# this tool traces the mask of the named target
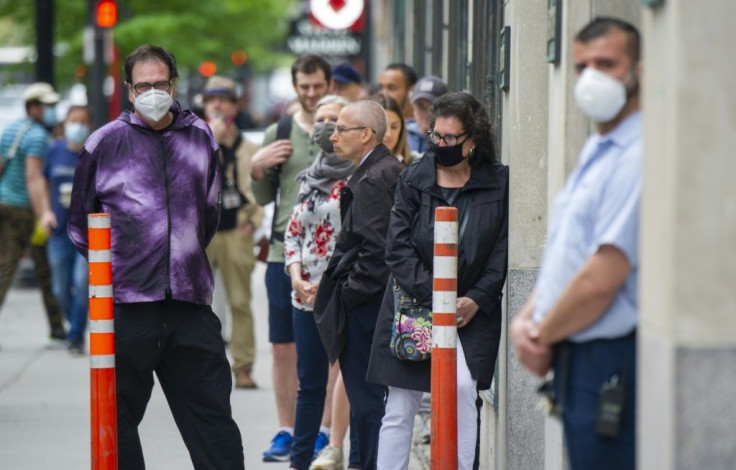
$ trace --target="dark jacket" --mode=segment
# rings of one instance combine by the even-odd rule
[[[458,282],[458,297],[469,297],[478,304],[479,310],[467,326],[457,330],[472,377],[478,382],[479,390],[490,387],[501,334],[501,299],[507,271],[508,225],[508,167],[498,162],[491,163],[483,161],[472,167],[470,178],[457,197],[455,206],[461,208],[459,225]],[[397,186],[394,206],[392,210],[387,242],[386,259],[392,275],[406,291],[424,305],[432,307],[432,272],[434,237],[434,215],[436,207],[448,205],[437,188],[434,155],[428,153],[401,175]],[[374,382],[407,389],[430,391],[430,361],[418,362],[402,361],[390,355],[389,344],[394,315],[393,296],[391,289],[387,287],[380,311],[373,342],[367,379]]]
[[[396,181],[404,167],[382,143],[375,149],[351,177],[341,193],[341,209],[344,213],[342,227],[337,239],[336,246],[327,269],[321,280],[315,303],[314,315],[320,335],[332,362],[340,355],[345,343],[344,313],[364,304],[380,305],[387,281],[388,271],[385,260],[386,237]]]
[[[169,295],[172,299],[208,306],[212,302],[213,278],[205,250],[218,227],[220,182],[217,155],[218,147],[208,125],[188,110],[182,110],[176,102],[172,108],[174,119],[170,126],[160,131],[153,129],[131,112],[125,111],[116,119],[93,133],[87,140],[78,158],[74,179],[68,229],[68,234],[78,250],[87,257],[87,215],[92,212],[106,212],[111,214],[112,262],[114,285],[114,301],[121,303],[161,301]]]

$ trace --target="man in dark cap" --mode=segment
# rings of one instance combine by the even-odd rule
[[[412,151],[422,155],[427,149],[428,145],[426,136],[430,126],[430,109],[435,100],[448,92],[448,88],[445,82],[439,78],[434,76],[428,76],[422,78],[415,84],[411,100],[413,107],[415,120],[407,120],[407,130],[409,134],[409,144]]]
[[[368,94],[362,85],[362,76],[353,66],[348,63],[344,63],[333,67],[332,87],[334,94],[341,96],[350,101],[355,101],[368,98]]]

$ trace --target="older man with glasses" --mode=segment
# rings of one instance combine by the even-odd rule
[[[342,108],[331,139],[338,156],[353,163],[358,167],[341,194],[342,227],[333,256],[320,284],[315,305],[315,319],[328,355],[332,362],[338,359],[354,418],[359,444],[362,470],[375,469],[378,438],[383,412],[384,387],[365,380],[376,320],[387,282],[388,271],[384,258],[386,236],[396,180],[404,167],[382,143],[387,125],[386,115],[380,104],[370,101],[359,101]]]

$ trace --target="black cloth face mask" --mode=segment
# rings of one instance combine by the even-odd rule
[[[460,164],[463,160],[462,149],[464,142],[463,142],[453,146],[446,146],[442,147],[436,144],[432,143],[429,144],[430,150],[434,152],[436,162],[444,167],[452,167]]]

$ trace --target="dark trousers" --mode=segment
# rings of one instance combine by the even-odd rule
[[[297,354],[297,373],[299,381],[299,387],[296,408],[296,415],[294,431],[294,439],[291,451],[291,467],[303,470],[308,470],[314,451],[314,443],[319,430],[324,408],[329,369],[328,360],[325,350],[320,338],[312,312],[308,312],[293,308],[293,325]]]
[[[339,358],[340,366],[353,417],[351,425],[355,425],[357,435],[361,466],[362,470],[372,470],[376,468],[376,458],[379,432],[384,411],[384,401],[385,391],[383,386],[366,381],[368,361],[376,322],[380,305],[361,305],[350,311],[346,312],[346,323],[347,343]]]
[[[569,348],[569,366],[566,384],[561,384],[563,354],[557,354],[555,366],[556,394],[562,401],[562,417],[571,470],[629,470],[635,468],[635,450],[636,370],[636,335],[633,333],[623,338],[599,340],[580,343],[566,342],[564,346]],[[601,386],[615,375],[621,377],[624,372],[625,401],[620,434],[617,438],[600,437],[595,430],[595,423],[598,410]]]
[[[120,470],[145,468],[138,429],[152,392],[154,371],[160,383],[178,428],[187,447],[195,469],[219,470],[244,468],[244,457],[240,432],[232,417],[230,402],[232,381],[221,333],[220,322],[210,307],[171,300],[156,302],[115,304],[115,330],[119,465]]]

